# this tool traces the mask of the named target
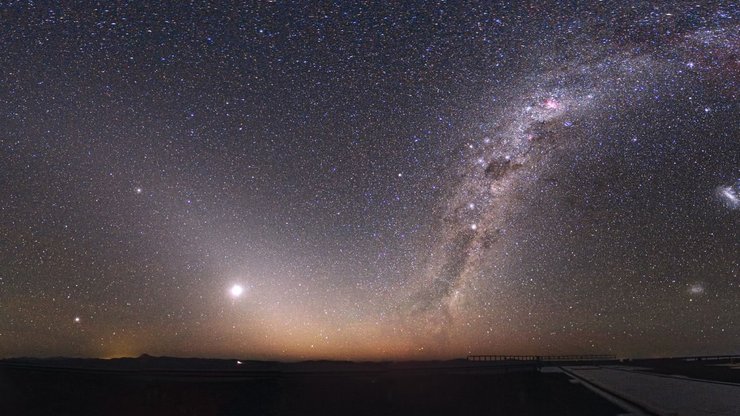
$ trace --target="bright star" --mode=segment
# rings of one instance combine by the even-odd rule
[[[75,317],[74,320],[75,323],[80,323],[81,321],[80,317]]]
[[[232,297],[236,298],[241,296],[244,292],[244,288],[240,285],[238,284],[234,284],[230,289],[229,291]]]

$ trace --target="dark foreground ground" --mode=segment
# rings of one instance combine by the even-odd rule
[[[594,415],[617,415],[621,410],[579,384],[571,383],[566,375],[558,373],[540,373],[531,368],[479,368],[464,366],[416,366],[410,367],[369,365],[335,366],[320,363],[287,370],[267,367],[244,370],[248,363],[238,369],[192,370],[138,368],[103,368],[94,362],[62,368],[56,363],[0,363],[0,415],[298,415]]]

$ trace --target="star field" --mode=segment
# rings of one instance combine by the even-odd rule
[[[428,359],[490,353],[513,354],[607,353],[630,356],[730,353],[740,340],[740,282],[738,275],[740,192],[740,131],[737,119],[740,34],[737,5],[730,2],[474,2],[463,6],[448,2],[298,2],[157,5],[147,2],[52,6],[31,2],[0,3],[0,167],[0,356],[133,356],[138,354],[293,359]]]

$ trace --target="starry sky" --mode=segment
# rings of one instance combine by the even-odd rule
[[[561,1],[512,2],[172,2],[62,2],[0,1],[0,356],[114,357],[139,354],[270,359],[429,359],[481,354],[601,353],[636,357],[740,352],[739,223],[740,219],[740,137],[738,87],[740,76],[740,11],[734,2]]]

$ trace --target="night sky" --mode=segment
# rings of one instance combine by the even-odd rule
[[[473,2],[247,2],[235,4],[128,2],[0,2],[0,356],[135,356],[139,354],[270,359],[429,359],[481,354],[604,353],[635,357],[739,352],[740,343],[740,101],[740,10],[735,2]]]

